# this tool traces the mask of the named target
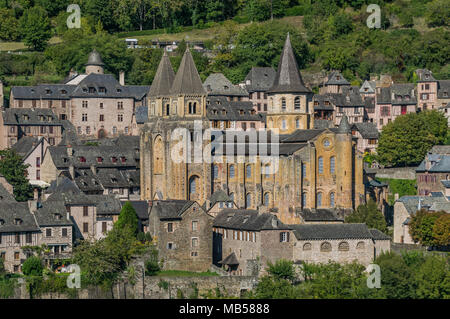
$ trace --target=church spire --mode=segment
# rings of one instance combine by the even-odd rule
[[[269,89],[268,93],[307,93],[312,92],[307,88],[306,88],[301,77],[291,44],[290,40],[290,36],[288,32],[281,56],[276,76],[272,88]]]
[[[340,123],[338,127],[338,133],[349,133],[351,132],[351,128],[348,121],[347,115],[344,114],[342,118],[341,119]]]
[[[173,69],[169,57],[164,49],[164,53],[162,57],[155,76],[153,81],[149,92],[149,96],[155,96],[170,95],[170,89],[173,83],[175,76],[174,70]]]
[[[171,94],[195,94],[206,95],[206,91],[204,90],[203,85],[191,54],[190,50],[187,48],[184,54],[170,91]]]

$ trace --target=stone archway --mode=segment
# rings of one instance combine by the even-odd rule
[[[103,128],[99,130],[97,134],[98,138],[101,139],[106,138],[107,134],[105,130]]]

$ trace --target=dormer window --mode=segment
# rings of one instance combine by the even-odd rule
[[[244,223],[246,223],[248,221],[249,217],[247,216],[245,216],[243,222]]]
[[[31,91],[31,93],[35,93],[35,89],[32,88]]]
[[[50,89],[46,89],[45,91],[47,95],[51,94],[52,93]]]
[[[241,109],[239,112],[240,115],[243,115],[244,114],[244,110]]]
[[[229,90],[229,87],[228,86],[224,86],[224,90]]]
[[[111,157],[111,159],[112,163],[116,163],[117,161],[117,157]]]
[[[87,93],[87,88],[84,88],[81,90],[85,93]]]
[[[14,220],[14,224],[17,225],[21,225],[23,222],[23,220],[19,218],[15,218]]]
[[[104,87],[100,87],[99,89],[99,93],[105,93],[106,92],[106,88]]]
[[[339,80],[340,80],[340,76],[336,76],[336,79]]]
[[[2,219],[0,219],[0,226],[5,224],[5,221]]]
[[[211,85],[207,85],[207,91],[209,91],[210,93],[211,89]]]
[[[97,157],[97,161],[98,163],[102,163],[103,162],[103,158],[101,157]]]
[[[45,121],[44,120],[44,116],[42,115],[39,116],[41,122]]]
[[[67,94],[67,91],[66,90],[62,90],[59,92],[63,95]]]
[[[121,162],[124,163],[126,163],[126,158],[122,156],[121,158]]]
[[[48,118],[48,122],[52,122],[53,119],[52,116],[49,116]]]
[[[80,158],[79,156],[79,161],[83,163],[87,162],[86,161],[86,158],[82,156]]]
[[[29,116],[27,115],[23,115],[23,120],[27,121],[28,119],[29,121]]]
[[[89,93],[95,93],[95,91],[96,91],[94,87],[89,87]]]
[[[118,88],[117,89],[117,93],[121,93],[122,91],[122,89]]]
[[[227,114],[227,111],[224,109],[222,109],[222,114],[225,115]]]
[[[62,215],[58,213],[54,214],[55,219],[57,220],[61,220],[62,219]]]
[[[111,180],[112,183],[117,183],[117,179],[114,177],[112,177]]]

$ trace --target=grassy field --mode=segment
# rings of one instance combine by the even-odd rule
[[[27,49],[23,42],[4,42],[0,41],[0,51],[11,51],[22,50]],[[52,37],[49,41],[50,44],[56,44],[61,42],[61,39],[58,37]]]

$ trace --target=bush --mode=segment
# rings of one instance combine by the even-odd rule
[[[145,262],[145,274],[149,276],[153,276],[157,274],[161,269],[161,268],[158,262],[158,252],[156,249],[152,249],[150,258]]]
[[[23,263],[22,270],[23,273],[28,276],[41,276],[43,271],[43,269],[42,262],[40,258],[35,256],[31,256]]]

